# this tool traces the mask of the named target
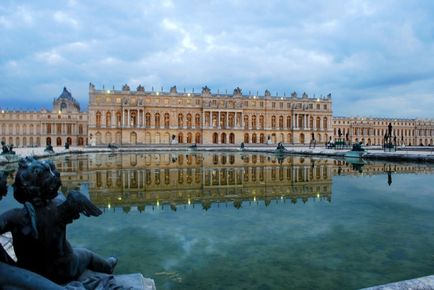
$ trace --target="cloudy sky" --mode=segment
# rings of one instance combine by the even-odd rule
[[[51,101],[60,94],[64,85],[83,106],[87,106],[89,81],[99,88],[119,88],[126,82],[134,89],[139,84],[166,90],[173,85],[188,91],[207,85],[214,91],[231,91],[239,85],[244,93],[268,90],[288,95],[293,91],[318,96],[332,93],[334,115],[344,115],[434,118],[434,1],[344,0],[294,0],[288,1],[200,0],[194,1],[158,0],[141,1],[129,0],[12,1],[2,0],[0,4],[0,106],[13,109],[51,108]]]

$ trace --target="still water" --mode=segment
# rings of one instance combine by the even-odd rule
[[[268,154],[186,153],[95,154],[57,157],[53,159],[62,176],[63,192],[79,187],[96,204],[105,211],[99,218],[82,217],[68,228],[68,238],[73,245],[86,247],[104,255],[115,255],[120,258],[116,273],[140,272],[154,279],[158,289],[354,289],[427,275],[434,275],[434,212],[433,167],[429,165],[386,163],[351,164],[343,160],[297,157],[280,158]],[[8,198],[0,203],[0,212],[16,205],[9,194]]]

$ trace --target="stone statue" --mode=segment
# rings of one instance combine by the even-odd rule
[[[233,95],[236,96],[240,96],[242,95],[242,91],[241,88],[237,87],[236,87],[233,92]]]
[[[295,91],[291,93],[291,97],[293,98],[297,98],[297,93]]]
[[[205,95],[209,95],[211,93],[211,89],[206,86],[204,87],[202,87],[202,94]]]
[[[305,92],[302,94],[302,98],[308,98],[308,96]]]
[[[2,153],[0,154],[9,154],[9,148],[5,143],[4,141],[1,141],[2,149]]]
[[[267,89],[265,91],[265,95],[264,93],[265,97],[270,97],[271,95],[270,91]]]
[[[141,85],[140,84],[137,88],[137,91],[140,92],[144,92],[144,87]]]
[[[44,151],[50,153],[54,153],[54,150],[51,144],[47,144],[46,149],[45,147]]]
[[[13,187],[15,199],[25,207],[10,210],[0,215],[0,234],[10,231],[12,233],[14,250],[17,258],[17,266],[45,277],[56,283],[64,284],[77,279],[86,269],[111,274],[117,262],[116,258],[112,257],[105,259],[86,249],[73,248],[66,239],[66,225],[72,222],[80,217],[80,213],[86,216],[99,216],[102,212],[94,205],[84,195],[77,191],[70,192],[65,200],[58,195],[58,190],[61,184],[60,175],[51,161],[38,161],[30,157],[28,157],[19,161],[19,166]]]
[[[71,145],[67,142],[65,142],[64,148],[68,150],[70,146]]]
[[[9,154],[16,154],[15,150],[14,152],[13,149],[14,145],[12,144],[10,144],[9,147]]]
[[[176,94],[177,92],[176,84],[174,87],[173,85],[170,89],[170,93],[172,94]]]
[[[128,84],[124,84],[122,87],[122,91],[130,91],[130,86],[129,88]]]

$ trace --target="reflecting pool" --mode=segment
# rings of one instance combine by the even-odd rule
[[[407,164],[372,162],[365,164],[343,160],[303,157],[281,157],[269,154],[247,154],[183,152],[177,153],[100,154],[60,156],[53,159],[62,176],[62,192],[77,188],[86,193],[92,201],[105,211],[99,218],[81,218],[68,228],[68,238],[73,245],[86,247],[105,255],[115,255],[120,258],[116,273],[142,272],[144,276],[155,279],[158,289],[353,289],[434,274],[434,213],[433,166],[423,164]],[[16,205],[10,193],[6,200],[0,201],[0,212]]]

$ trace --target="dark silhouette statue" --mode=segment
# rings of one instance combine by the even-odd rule
[[[54,153],[54,150],[52,145],[51,144],[47,144],[46,149],[45,147],[44,151],[50,153]]]
[[[4,141],[1,141],[2,149],[2,153],[0,154],[7,154],[9,153],[9,149],[7,145],[6,145]]]
[[[27,156],[27,158],[20,160],[13,187],[15,199],[24,205],[23,208],[12,209],[0,215],[0,234],[10,231],[12,233],[14,250],[17,258],[16,264],[3,265],[9,261],[2,260],[0,272],[10,265],[18,267],[42,276],[47,278],[56,283],[63,284],[76,280],[86,270],[111,274],[117,262],[117,258],[111,257],[106,259],[86,249],[72,247],[66,238],[66,226],[82,215],[89,216],[99,216],[102,212],[88,199],[78,191],[72,191],[68,194],[66,199],[57,193],[61,184],[60,175],[51,161],[39,161]],[[1,247],[0,251],[6,252]]]
[[[17,152],[13,151],[13,146],[14,148],[13,144],[7,145],[6,145],[4,141],[1,141],[2,149],[1,155],[8,154],[17,154],[15,153]]]

